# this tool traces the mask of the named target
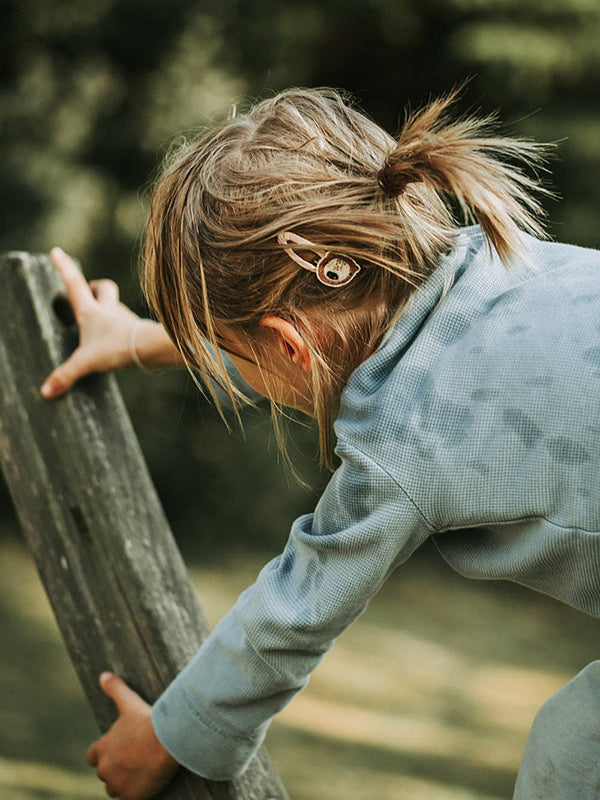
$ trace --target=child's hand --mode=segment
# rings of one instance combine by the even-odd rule
[[[41,389],[42,394],[48,398],[60,395],[69,390],[76,381],[89,373],[120,369],[132,364],[129,342],[132,327],[138,318],[136,314],[119,301],[119,291],[116,284],[109,280],[99,280],[88,283],[72,259],[59,248],[51,250],[51,260],[63,280],[79,329],[79,346],[67,360],[50,374]]]
[[[152,725],[149,705],[117,676],[111,673],[103,673],[100,677],[100,684],[105,693],[115,702],[120,715],[108,732],[93,744],[87,752],[87,762],[95,767],[99,779],[104,782],[108,796],[122,800],[146,800],[156,795],[170,780],[178,769],[178,764],[165,749],[156,736]]]

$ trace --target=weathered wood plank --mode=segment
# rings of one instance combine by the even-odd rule
[[[153,486],[113,375],[94,375],[83,380],[66,396],[49,402],[38,395],[41,382],[76,346],[77,334],[59,277],[46,257],[13,252],[0,260],[0,461],[25,534],[69,652],[102,732],[115,720],[115,708],[98,686],[98,675],[106,668],[118,673],[149,702],[156,698],[193,654],[209,630]],[[183,770],[161,795],[166,800],[242,800],[277,800],[288,797],[264,750],[241,779],[231,782],[208,782]]]

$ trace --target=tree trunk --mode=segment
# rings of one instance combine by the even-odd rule
[[[62,282],[46,257],[13,252],[0,259],[0,460],[26,539],[30,547],[70,655],[102,732],[116,719],[115,707],[98,686],[98,676],[106,668],[116,673],[151,703],[190,659],[209,630],[158,499],[113,375],[95,375],[87,377],[65,396],[48,402],[38,392],[45,377],[68,356],[77,343],[78,333]],[[288,796],[263,750],[242,777],[232,782],[210,782],[182,769],[159,797],[170,800],[210,799],[282,800]]]

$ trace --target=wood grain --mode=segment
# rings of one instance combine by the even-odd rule
[[[102,732],[114,722],[116,708],[98,687],[98,676],[106,668],[120,675],[149,702],[154,700],[189,660],[209,630],[157,496],[113,375],[93,375],[81,381],[65,396],[48,402],[38,392],[45,377],[69,355],[77,344],[78,334],[61,281],[46,256],[13,253],[0,257],[0,461],[26,540],[30,547],[70,655]],[[212,783],[182,769],[160,797],[166,800],[243,800],[282,800],[288,796],[263,749],[240,780]]]

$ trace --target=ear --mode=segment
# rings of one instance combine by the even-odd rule
[[[311,359],[309,349],[304,339],[295,326],[283,319],[275,316],[267,316],[260,321],[260,325],[275,334],[279,342],[280,349],[283,355],[288,357],[292,363],[299,365],[305,372],[310,372],[311,368]]]

